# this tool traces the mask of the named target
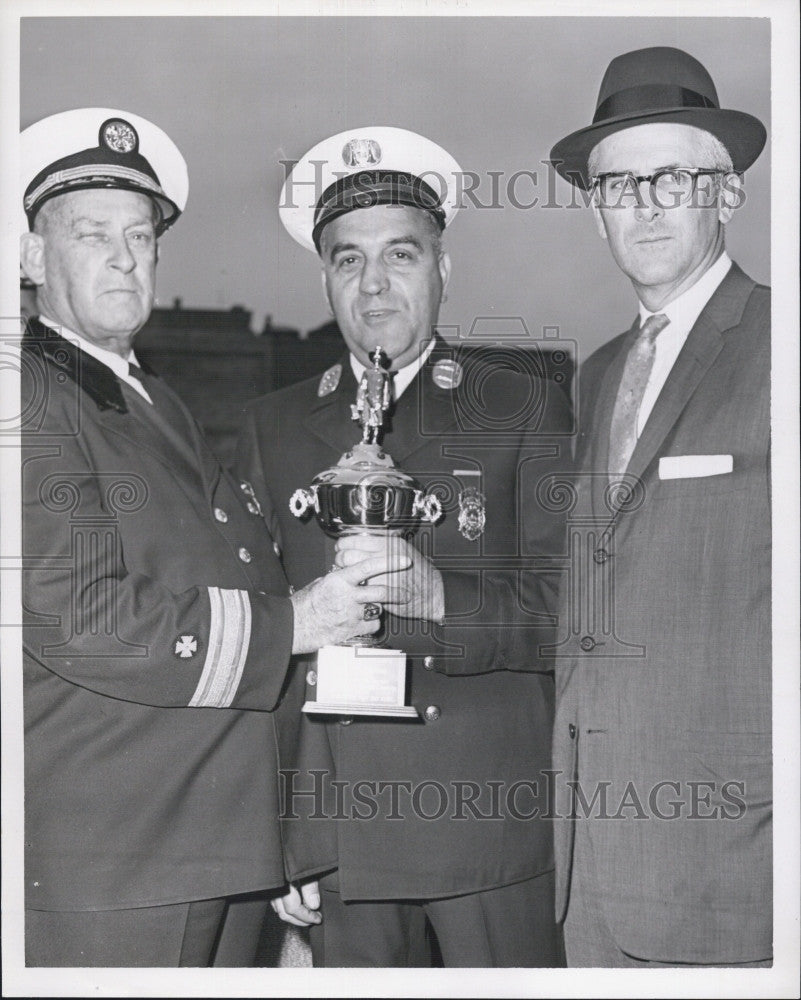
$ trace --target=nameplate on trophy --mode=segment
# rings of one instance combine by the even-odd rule
[[[406,653],[399,650],[377,647],[328,645],[319,649],[315,683],[316,700],[305,702],[303,712],[315,714],[331,714],[401,716],[417,716],[415,708],[405,705],[406,667]]]

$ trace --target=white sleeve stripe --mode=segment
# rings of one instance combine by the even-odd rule
[[[189,705],[193,707],[206,707],[221,708],[228,707],[234,699],[248,654],[251,626],[251,607],[247,592],[209,587],[210,621],[208,648],[200,680]]]
[[[189,703],[189,707],[202,707],[206,704],[205,700],[206,690],[209,685],[219,658],[219,645],[221,640],[222,604],[219,588],[209,586],[208,593],[210,605],[210,616],[209,635],[207,652],[201,676],[196,689]]]
[[[251,607],[248,593],[244,591],[225,591],[224,596],[230,596],[232,608],[238,627],[236,633],[231,635],[233,647],[230,668],[225,680],[225,684],[220,693],[220,702],[223,707],[227,707],[232,703],[239,685],[244,668],[249,648],[251,628]]]

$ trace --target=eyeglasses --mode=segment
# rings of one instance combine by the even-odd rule
[[[729,172],[711,168],[696,168],[664,167],[649,175],[636,175],[629,171],[604,173],[592,177],[593,189],[598,192],[600,208],[638,207],[646,207],[639,186],[648,181],[650,203],[661,209],[674,208],[688,203],[696,195],[698,177],[724,175]],[[713,202],[702,205],[695,207],[709,207]],[[707,196],[712,192],[706,191]]]

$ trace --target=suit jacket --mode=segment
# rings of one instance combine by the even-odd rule
[[[24,405],[23,452],[24,670],[27,906],[47,910],[90,910],[165,904],[279,886],[285,881],[278,826],[276,725],[273,714],[284,686],[292,639],[292,612],[286,579],[256,503],[220,467],[185,408],[156,378],[150,382],[153,409],[106,367],[36,321],[23,338]]]
[[[567,404],[556,384],[500,368],[484,383],[493,355],[456,352],[439,340],[433,353],[397,403],[382,443],[397,465],[444,498],[444,521],[420,530],[415,543],[444,570],[447,613],[460,618],[442,629],[409,622],[388,643],[408,653],[409,700],[422,714],[418,721],[356,717],[350,724],[304,716],[286,800],[285,844],[290,870],[298,877],[338,866],[340,890],[346,899],[427,898],[460,894],[514,882],[553,869],[550,823],[543,818],[541,769],[549,767],[553,701],[551,663],[538,653],[538,643],[551,639],[556,579],[551,553],[563,547],[563,515],[535,502],[537,483],[562,467],[572,431]],[[249,406],[239,450],[239,470],[256,484],[270,483],[290,581],[299,587],[331,567],[333,544],[314,521],[291,517],[288,498],[336,461],[361,435],[349,409],[358,389],[347,356],[337,370],[265,397]],[[469,541],[457,531],[459,492],[472,484],[486,494],[486,531],[478,541]],[[437,362],[457,355],[465,375],[457,389],[439,388],[431,377]],[[345,785],[338,801],[328,783],[332,776]],[[380,791],[380,782],[396,782],[396,805],[390,788]],[[325,786],[321,796],[304,798],[301,792]],[[326,391],[336,372],[342,372],[335,390]],[[525,506],[532,516],[525,528],[520,515]],[[472,808],[457,799],[477,795]],[[304,672],[314,662],[297,665]]]
[[[554,735],[554,768],[580,785],[584,802],[560,787],[560,815],[575,807],[578,818],[556,822],[557,916],[563,918],[568,907],[572,842],[578,823],[586,827],[607,921],[619,946],[632,956],[668,962],[721,963],[767,959],[771,952],[771,839],[770,418],[769,289],[755,284],[734,264],[694,325],[637,443],[627,474],[634,487],[622,511],[613,513],[605,490],[609,428],[615,397],[633,331],[612,340],[587,361],[581,379],[581,428],[576,499],[574,551],[585,546],[584,582],[596,591],[563,601],[563,620],[582,623],[557,646],[557,710]],[[692,478],[687,456],[731,456],[732,470]]]

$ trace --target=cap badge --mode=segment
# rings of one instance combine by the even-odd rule
[[[344,164],[349,167],[360,167],[380,164],[382,156],[381,146],[373,139],[351,139],[344,146],[342,152],[342,159]]]
[[[434,367],[432,373],[432,378],[434,382],[439,388],[452,390],[458,387],[462,381],[463,377],[463,369],[460,363],[453,360],[443,359],[437,362]]]
[[[180,658],[191,658],[197,652],[198,646],[197,639],[192,635],[182,635],[176,640],[174,652],[176,656]]]
[[[483,533],[486,521],[485,504],[484,494],[474,487],[467,487],[459,493],[458,501],[459,505],[458,528],[463,537],[469,541],[475,541]]]
[[[121,119],[110,119],[101,126],[100,133],[100,143],[115,153],[124,154],[136,151],[138,146],[138,135],[132,125]]]
[[[342,365],[338,363],[328,369],[321,377],[318,387],[318,397],[323,397],[330,394],[336,390],[339,384],[342,372]]]

